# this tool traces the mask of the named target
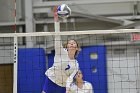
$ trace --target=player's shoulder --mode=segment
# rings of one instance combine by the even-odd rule
[[[86,81],[84,81],[84,84],[88,86],[92,86],[92,84],[90,82]]]
[[[68,51],[67,48],[63,48],[66,53]]]
[[[67,48],[63,48],[64,53],[68,54],[68,52]]]
[[[90,83],[91,82],[85,81],[83,82],[86,84]]]
[[[75,83],[71,83],[71,86],[75,86],[76,84]]]
[[[74,83],[73,83],[70,85],[71,89],[76,89],[77,87],[78,86]]]

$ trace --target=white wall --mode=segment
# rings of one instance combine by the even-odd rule
[[[4,64],[13,63],[14,61],[13,62],[14,53],[13,55],[14,49],[13,51],[14,47],[10,47],[6,46],[8,47],[4,46],[2,47],[1,45],[0,50],[0,64]]]
[[[14,0],[0,0],[0,13],[1,11],[0,16],[0,22],[10,21],[14,21],[14,14],[13,16],[14,12]]]
[[[14,22],[15,19],[14,14],[15,8],[14,10],[15,6],[14,0],[0,0],[0,13],[1,11],[0,16],[0,22],[12,22],[10,21]],[[16,15],[17,19],[21,18],[23,10],[22,12],[21,9],[21,0],[16,0],[16,9],[17,7],[16,11]]]
[[[138,74],[139,62],[139,52],[133,47],[135,46],[131,47],[127,46],[121,47],[123,46],[119,46],[116,48],[121,49],[125,49],[124,53],[116,54],[114,54],[114,48],[112,47],[110,47],[110,49],[107,53],[107,63],[108,79],[108,87],[109,93],[138,93],[137,86],[138,88],[137,83],[138,78],[139,72]]]

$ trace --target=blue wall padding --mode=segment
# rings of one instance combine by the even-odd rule
[[[53,65],[54,61],[54,59],[55,51],[53,51],[49,54],[48,55],[48,68],[49,68]]]
[[[41,93],[44,83],[45,79],[46,63],[46,59],[45,52],[43,48],[20,48],[18,51],[18,93]]]
[[[102,45],[98,45],[100,46],[90,46],[82,47],[82,51],[80,52],[78,57],[77,60],[79,61],[79,65],[82,71],[84,76],[84,80],[91,82],[94,88],[94,93],[108,93],[107,84],[107,72],[106,68],[107,70],[106,63],[106,47]],[[95,57],[96,58],[91,58],[91,54],[95,54],[96,55],[97,53],[97,58]],[[94,67],[95,67],[97,71],[98,72],[93,72],[92,69]]]

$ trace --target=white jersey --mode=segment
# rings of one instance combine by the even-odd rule
[[[69,58],[67,50],[63,48],[61,41],[61,39],[59,35],[57,36],[55,36],[55,53],[54,62],[53,66],[48,69],[45,73],[48,77],[51,80],[58,85],[64,87],[70,87],[70,85],[73,81],[73,77],[74,77],[79,68],[79,66],[77,60],[72,60]]]
[[[70,89],[71,93],[95,93],[93,91],[92,84],[86,81],[84,81],[83,86],[84,87],[80,88],[74,83],[72,84],[71,85]]]

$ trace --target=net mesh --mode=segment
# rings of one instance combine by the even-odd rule
[[[14,93],[8,91],[10,90],[12,91],[14,87],[13,80],[17,80],[17,89],[17,93],[40,93],[43,89],[45,82],[46,77],[45,72],[47,69],[53,65],[55,36],[60,35],[63,46],[68,40],[73,39],[77,41],[81,45],[81,50],[77,58],[81,70],[83,74],[83,79],[91,83],[92,84],[94,93],[140,93],[140,80],[139,82],[140,74],[140,69],[139,61],[140,63],[139,54],[140,54],[139,49],[140,39],[139,34],[139,30],[133,29],[134,30],[129,29],[130,30],[105,30],[83,31],[75,31],[55,33],[55,32],[28,33],[24,34],[19,33],[13,34],[1,34],[0,37],[0,89],[0,93]],[[16,55],[18,60],[17,61],[18,66],[17,71],[13,71],[14,55],[14,41],[15,35],[17,38],[18,54]],[[13,72],[17,72],[17,79],[14,76]],[[54,89],[56,91],[53,93],[62,93]],[[87,91],[83,93],[88,93]]]

